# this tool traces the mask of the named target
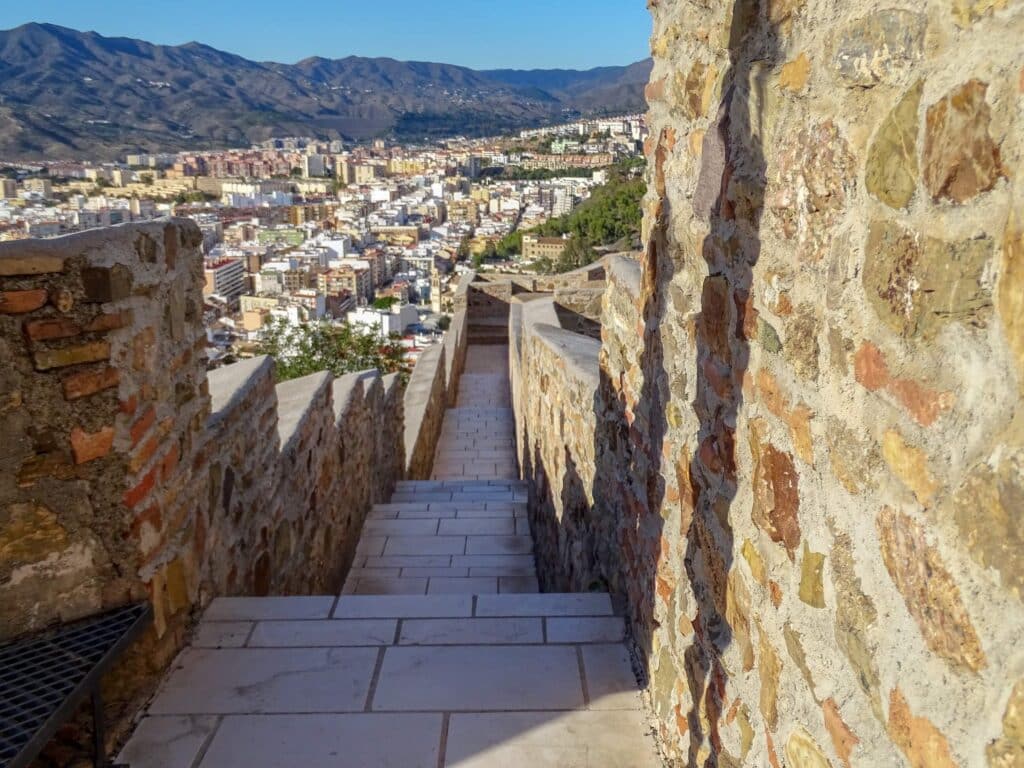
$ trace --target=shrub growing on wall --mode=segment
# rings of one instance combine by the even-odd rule
[[[278,319],[268,325],[258,345],[258,353],[276,358],[278,381],[286,381],[326,370],[337,376],[378,368],[382,373],[400,373],[404,379],[410,370],[399,336],[393,334],[383,340],[378,332],[346,324],[312,323],[295,325]]]

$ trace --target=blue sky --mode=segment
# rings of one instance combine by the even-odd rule
[[[12,28],[31,21],[46,22],[107,35],[139,38],[162,44],[179,44],[194,40],[253,59],[293,63],[312,54],[336,59],[347,55],[386,56],[406,60],[429,60],[480,68],[583,68],[630,63],[646,57],[651,24],[645,0],[437,0],[305,0],[289,3],[266,0],[3,0],[0,4],[0,29]]]

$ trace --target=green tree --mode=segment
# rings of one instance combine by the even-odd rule
[[[469,236],[464,236],[461,240],[456,254],[459,261],[464,261],[469,258],[471,253],[470,240]]]
[[[405,380],[410,371],[399,336],[394,335],[382,340],[377,332],[346,324],[313,323],[293,325],[282,319],[268,324],[258,345],[258,353],[271,356],[276,360],[278,381],[286,381],[326,370],[337,376],[378,368],[382,373],[399,373]]]
[[[145,173],[140,175],[140,182],[147,186],[152,186],[154,182],[154,178],[153,174],[149,173]]]
[[[565,248],[560,256],[554,260],[546,258],[538,259],[533,265],[539,274],[559,274],[577,269],[590,264],[598,258],[598,253],[588,241],[578,236],[573,236],[568,239]]]
[[[522,253],[522,241],[523,233],[520,231],[516,231],[500,239],[496,246],[496,252],[499,258],[508,259]]]
[[[397,298],[388,296],[375,299],[373,303],[373,308],[379,310],[390,311],[393,306],[398,300]]]

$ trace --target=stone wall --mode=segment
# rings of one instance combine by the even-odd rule
[[[0,379],[0,632],[1,640],[144,598],[153,601],[154,626],[106,682],[111,719],[133,710],[184,642],[193,620],[213,596],[338,593],[371,504],[387,499],[405,472],[405,389],[398,377],[371,372],[333,379],[326,373],[275,385],[273,360],[258,358],[206,374],[203,320],[201,234],[189,221],[110,228],[50,241],[29,241],[0,245],[0,352],[5,362]],[[444,411],[444,391],[434,409]]]
[[[1024,189],[1021,185],[1024,97],[1024,4],[963,0],[897,5],[863,1],[843,6],[800,0],[714,3],[662,0],[649,3],[655,19],[645,243],[639,271],[620,264],[609,269],[594,417],[578,415],[578,434],[558,420],[566,402],[590,403],[575,376],[551,376],[564,368],[544,327],[515,347],[541,364],[518,368],[539,404],[522,394],[516,399],[534,463],[524,466],[542,503],[540,532],[559,549],[541,548],[545,583],[581,589],[607,582],[624,603],[651,682],[652,705],[665,750],[681,764],[771,766],[1006,766],[1020,764],[1024,678],[1021,510],[1024,506],[1024,298]]]
[[[431,479],[434,456],[443,424],[446,409],[456,402],[460,377],[464,367],[469,339],[468,311],[463,308],[456,311],[442,344],[432,346],[423,352],[416,363],[404,397],[405,439],[404,473],[406,478],[414,480]],[[468,283],[471,277],[463,281]]]

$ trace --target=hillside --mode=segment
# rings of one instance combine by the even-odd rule
[[[322,138],[356,140],[379,136],[412,139],[456,134],[483,135],[542,124],[578,115],[643,110],[643,89],[651,62],[590,70],[480,71],[451,65],[380,58],[307,59],[293,65],[253,61],[197,43],[166,47],[128,38],[111,38],[52,25],[30,24],[0,33],[0,158],[112,158],[130,151],[161,151],[246,144],[276,135],[315,135]]]

